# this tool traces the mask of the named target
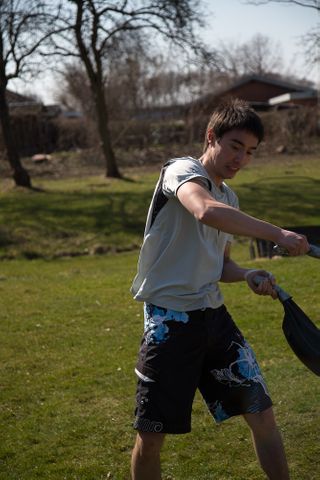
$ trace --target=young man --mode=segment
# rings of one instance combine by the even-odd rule
[[[309,248],[307,240],[302,236],[245,214],[239,210],[237,196],[223,181],[233,178],[239,170],[249,163],[263,136],[263,127],[260,119],[247,103],[236,99],[219,106],[213,114],[207,127],[204,152],[200,160],[189,157],[173,159],[163,167],[149,210],[138,266],[138,272],[133,282],[132,291],[135,299],[144,302],[145,328],[136,369],[138,379],[136,417],[134,425],[138,432],[132,455],[131,471],[133,480],[161,480],[160,451],[166,433],[186,433],[191,431],[191,411],[195,392],[198,387],[215,421],[221,422],[235,415],[242,415],[251,429],[255,450],[262,468],[269,479],[287,480],[289,475],[282,440],[274,419],[271,399],[253,352],[224,306],[218,282],[233,282],[246,280],[247,284],[256,294],[276,296],[273,276],[264,270],[248,270],[237,265],[230,257],[230,248],[233,234],[266,239],[285,247],[291,255],[305,254]],[[253,280],[257,273],[266,278],[258,287]]]

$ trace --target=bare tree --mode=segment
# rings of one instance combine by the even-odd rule
[[[306,64],[311,66],[311,68],[315,67],[319,67],[320,63],[320,32],[319,27],[315,27],[317,28],[312,29],[302,37],[306,59]]]
[[[235,41],[221,41],[218,47],[220,57],[221,69],[229,75],[233,80],[243,75],[243,65],[242,44]]]
[[[95,107],[97,124],[103,153],[106,160],[106,175],[110,177],[120,177],[112,144],[109,126],[110,115],[109,106],[110,100],[107,96],[105,87],[114,56],[121,54],[121,46],[124,45],[123,37],[129,33],[137,32],[152,35],[153,43],[158,35],[184,48],[190,47],[199,52],[204,50],[197,40],[194,31],[195,26],[201,25],[201,19],[199,11],[198,2],[194,0],[134,0],[130,2],[126,0],[120,0],[112,2],[106,2],[102,0],[70,0],[64,6],[59,26],[65,31],[55,38],[55,46],[57,54],[70,57],[79,58],[85,68],[89,81]]]
[[[149,93],[145,87],[146,81],[154,71],[154,63],[158,64],[148,51],[148,46],[145,45],[134,31],[129,37],[125,36],[115,52],[110,54],[107,69],[104,91],[105,96],[108,101],[108,111],[110,119],[110,132],[113,148],[124,137],[139,112],[148,105]],[[57,84],[55,95],[59,103],[68,108],[72,108],[84,112],[89,125],[95,130],[96,111],[90,85],[89,79],[83,64],[78,62],[71,62],[63,65]],[[99,141],[99,134],[92,137],[95,141],[95,146]]]
[[[248,4],[259,5],[270,3],[270,2],[288,4],[295,4],[301,6],[315,9],[319,11],[320,11],[320,4],[319,0],[253,0],[251,1],[247,1]]]
[[[16,78],[25,78],[33,72],[40,66],[35,57],[45,45],[50,35],[49,27],[52,23],[47,20],[49,15],[46,3],[38,0],[31,0],[27,2],[20,0],[1,0],[0,5],[0,119],[2,131],[7,157],[13,172],[13,177],[16,185],[31,187],[31,180],[27,171],[22,165],[13,135],[11,125],[9,108],[6,95],[7,86],[9,81]]]
[[[222,68],[225,71],[234,79],[238,78],[245,74],[272,75],[281,73],[283,66],[280,46],[269,37],[258,33],[246,42],[241,44],[237,43],[221,43],[219,52],[221,60]]]
[[[302,36],[306,58],[306,64],[312,67],[318,65],[320,61],[320,31],[319,25],[313,29]],[[278,3],[296,5],[303,7],[310,8],[316,11],[320,14],[320,0],[252,0],[245,2],[253,5],[261,5],[271,3]]]
[[[278,72],[283,68],[281,54],[281,49],[279,44],[275,42],[267,36],[258,33],[252,37],[252,39],[245,43],[242,47],[243,68],[248,73],[252,73],[262,75],[274,72]]]
[[[60,70],[55,87],[54,92],[55,101],[68,110],[76,110],[82,112],[87,117],[91,119],[94,115],[94,107],[91,95],[91,91],[89,81],[86,72],[81,64],[71,63],[66,63]]]

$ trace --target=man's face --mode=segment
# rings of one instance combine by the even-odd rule
[[[217,181],[219,182],[225,179],[231,179],[236,175],[238,171],[249,163],[258,145],[258,139],[251,133],[245,130],[238,130],[234,129],[226,133],[218,140],[212,137],[211,143],[211,147],[212,169],[213,174]]]

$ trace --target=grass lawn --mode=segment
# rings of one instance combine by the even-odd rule
[[[108,181],[101,177],[62,181],[33,181],[42,191],[26,191],[2,188],[0,221],[1,255],[17,258],[0,262],[0,433],[0,480],[50,480],[128,480],[130,454],[135,435],[131,428],[135,386],[134,366],[142,329],[142,307],[131,299],[129,287],[136,268],[137,250],[113,255],[65,257],[48,260],[64,252],[77,254],[98,246],[106,246],[111,250],[129,249],[140,242],[147,208],[156,174],[139,175],[132,172],[128,181]],[[256,296],[240,283],[222,286],[229,309],[257,353],[273,398],[275,410],[284,438],[293,480],[318,480],[320,476],[319,454],[320,382],[296,358],[287,345],[281,330],[282,306],[278,301]],[[164,480],[263,480],[254,455],[248,430],[240,419],[233,419],[219,426],[214,425],[201,399],[197,394],[194,406],[192,434],[169,437],[163,451]],[[244,210],[266,219],[274,219],[283,225],[320,225],[320,211],[317,207],[320,178],[316,158],[288,158],[282,163],[258,163],[242,173],[232,184],[238,193]],[[282,287],[293,295],[296,301],[320,327],[319,261],[308,257],[250,261],[246,243],[236,242],[235,258],[247,267],[271,269]],[[38,256],[49,257],[29,260]]]
[[[9,182],[0,187],[0,258],[52,258],[67,255],[79,255],[97,252],[108,252],[130,250],[137,248],[141,241],[147,210],[159,171],[148,173],[136,170],[128,173],[125,181],[107,179],[103,176],[58,180],[33,179],[33,184],[38,190],[27,191],[11,187]],[[230,182],[239,196],[241,208],[248,213],[284,226],[320,225],[319,193],[320,189],[320,173],[318,156],[278,156],[271,160],[263,158],[257,160]]]
[[[135,270],[136,253],[127,253],[114,256],[84,257],[51,261],[37,260],[4,261],[1,265],[1,409],[0,478],[4,480],[63,479],[127,479],[130,453],[134,437],[131,427],[135,385],[134,367],[142,326],[141,305],[132,302],[128,289]],[[224,285],[224,292],[231,311],[256,351],[275,402],[275,409],[284,437],[294,480],[315,480],[320,477],[319,448],[320,379],[310,373],[294,356],[285,341],[281,331],[282,308],[279,302],[256,296],[247,290],[244,284]],[[218,427],[214,425],[201,399],[197,397],[194,405],[193,432],[187,435],[170,437],[164,448],[163,459],[164,478],[177,480],[232,479],[263,479],[253,454],[248,431],[240,419],[234,419]],[[264,267],[274,271],[281,285],[294,295],[296,300],[320,326],[318,283],[318,262],[310,258],[244,262],[246,266]]]
[[[125,180],[109,180],[102,176],[55,181],[33,180],[38,190],[22,191],[18,188],[0,192],[1,209],[0,216],[0,257],[21,257],[30,258],[85,254],[97,251],[104,253],[112,251],[131,250],[138,247],[143,232],[146,210],[154,178],[150,176],[141,179],[136,175]]]

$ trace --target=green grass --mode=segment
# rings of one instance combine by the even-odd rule
[[[99,245],[113,249],[129,249],[140,242],[147,208],[157,174],[138,175],[132,172],[129,181],[109,181],[101,177],[55,181],[34,180],[34,184],[44,190],[27,192],[10,188],[1,192],[1,254],[17,258],[0,262],[0,433],[0,480],[106,480],[125,480],[129,478],[130,454],[135,435],[131,427],[134,406],[135,376],[133,371],[143,325],[141,305],[131,299],[129,288],[136,269],[137,251],[111,255],[68,257],[51,260],[41,258],[30,261],[22,257],[53,257],[63,252],[75,254]],[[256,352],[274,400],[274,407],[284,438],[293,480],[317,480],[320,476],[319,455],[320,381],[298,361],[287,345],[281,330],[282,306],[278,301],[256,296],[242,283],[222,286],[229,309]],[[216,427],[198,394],[194,404],[192,434],[168,437],[163,452],[164,480],[259,480],[264,478],[255,459],[248,430],[241,419],[236,418]],[[318,193],[320,180],[316,158],[281,157],[284,164],[259,162],[240,174],[232,183],[245,210],[266,219],[275,218],[282,225],[319,225]],[[319,261],[308,257],[250,261],[247,243],[237,241],[234,248],[234,257],[245,266],[270,270],[275,274],[279,284],[293,295],[296,301],[320,327]]]
[[[140,245],[146,214],[159,171],[142,175],[138,170],[127,174],[126,181],[113,180],[107,179],[103,176],[52,181],[34,178],[33,183],[38,190],[27,191],[13,188],[0,188],[0,258],[11,258],[20,257],[31,258],[44,257],[49,258],[67,255],[80,255],[95,252],[109,252],[131,250]],[[265,158],[256,160],[230,183],[235,189],[239,197],[241,208],[248,213],[284,226],[320,225],[320,210],[317,206],[320,187],[320,176],[319,161],[317,156],[280,156],[270,161]]]
[[[128,479],[129,454],[135,437],[131,427],[134,404],[135,378],[133,371],[142,327],[141,305],[133,302],[128,291],[136,264],[136,253],[127,253],[114,256],[84,257],[51,261],[37,260],[2,261],[0,286],[1,338],[1,407],[0,480],[63,479]],[[320,380],[307,371],[294,356],[285,341],[281,331],[282,308],[279,302],[255,296],[243,284],[223,285],[227,305],[256,351],[275,402],[275,409],[284,437],[294,480],[315,480],[320,477],[319,446]],[[177,480],[232,479],[263,479],[254,456],[248,432],[241,419],[234,419],[218,427],[214,425],[201,399],[198,395],[194,404],[193,432],[187,435],[169,437],[163,452],[164,478]],[[273,271],[281,285],[294,295],[296,300],[320,326],[318,283],[318,262],[310,258],[288,259],[249,262],[244,258],[242,263],[248,266],[263,267]]]
[[[22,257],[31,258],[86,254],[99,249],[103,252],[135,249],[139,245],[144,226],[147,205],[151,195],[154,178],[147,177],[142,180],[135,174],[125,181],[109,180],[102,176],[83,179],[73,179],[57,181],[33,181],[38,189],[29,191],[14,189],[0,193],[1,208],[0,219],[0,256],[5,257]]]
[[[310,155],[298,156],[278,156],[270,160],[264,157],[250,165],[238,175],[230,183],[237,193],[243,210],[260,218],[282,225],[293,226],[320,225],[320,211],[318,207],[319,201],[320,181],[319,156]]]
[[[131,444],[130,414],[133,406],[133,377],[132,372],[137,346],[137,335],[141,328],[140,309],[130,299],[128,293],[129,279],[133,273],[133,256],[129,270],[127,256],[100,258],[85,258],[52,262],[36,261],[14,261],[2,264],[1,300],[1,386],[2,420],[0,428],[2,432],[0,479],[65,478],[106,478],[108,471],[115,471],[122,463],[124,468]],[[134,331],[136,339],[129,341]]]

